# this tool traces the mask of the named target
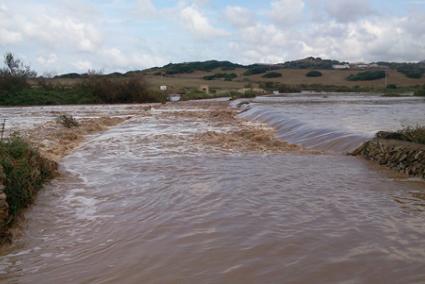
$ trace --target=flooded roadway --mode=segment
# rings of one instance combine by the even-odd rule
[[[171,116],[162,116],[160,109],[151,116],[134,118],[102,134],[90,137],[84,145],[63,160],[61,167],[62,175],[41,191],[34,206],[27,212],[22,234],[0,259],[0,283],[372,283],[423,283],[425,276],[425,188],[423,183],[399,179],[360,159],[337,154],[271,153],[228,151],[198,143],[187,143],[192,134],[223,129],[199,119],[176,119]]]

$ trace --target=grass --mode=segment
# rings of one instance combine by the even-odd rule
[[[135,79],[123,80],[114,80],[106,78],[90,78],[73,85],[66,86],[62,85],[37,85],[19,90],[10,91],[4,90],[0,90],[0,105],[7,106],[53,105],[88,104],[97,104],[106,103],[110,104],[123,103],[143,103],[166,102],[166,96],[158,91],[154,91],[142,80]]]
[[[9,106],[18,106],[41,105],[58,105],[81,104],[91,104],[99,102],[94,95],[80,88],[48,90],[46,90],[35,88],[27,88],[20,91],[14,92],[4,92],[0,93],[0,105]]]
[[[421,144],[425,144],[425,126],[417,125],[413,127],[412,126],[408,126],[396,132],[407,138],[408,141],[415,143]]]
[[[190,90],[183,94],[181,98],[185,101],[189,100],[193,100],[210,99],[223,97],[227,96],[220,93],[210,93],[208,94],[202,91],[196,90]]]
[[[9,207],[9,224],[19,212],[31,204],[36,194],[43,184],[54,176],[57,168],[57,164],[44,158],[22,138],[16,135],[12,135],[11,137],[0,142],[0,165],[5,177],[5,192],[7,196],[7,200]]]

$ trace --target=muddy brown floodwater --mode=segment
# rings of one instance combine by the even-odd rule
[[[89,136],[83,144],[61,161],[61,174],[41,191],[34,206],[26,212],[20,235],[11,247],[5,248],[0,259],[0,283],[343,283],[425,283],[425,216],[424,183],[401,179],[360,159],[339,154],[306,149],[277,140],[273,129],[265,125],[234,118],[234,111],[224,110],[224,103],[192,103],[153,108],[149,113],[143,112],[100,134]],[[126,116],[126,107],[118,106],[120,114]]]

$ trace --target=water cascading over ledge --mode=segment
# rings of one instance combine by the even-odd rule
[[[265,123],[274,128],[277,132],[278,137],[290,143],[300,145],[306,148],[310,148],[329,152],[340,153],[348,153],[354,150],[373,137],[357,133],[351,133],[347,131],[328,128],[317,128],[312,126],[307,123],[286,116],[283,112],[276,109],[254,105],[249,107],[239,115],[242,118],[258,122]]]

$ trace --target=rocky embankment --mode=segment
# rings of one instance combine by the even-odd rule
[[[419,177],[425,179],[425,145],[413,143],[407,141],[397,140],[397,137],[393,137],[384,133],[379,133],[377,137],[363,145],[352,153],[354,156],[361,156],[369,160],[374,161],[379,164],[386,167],[397,171],[412,177]]]

